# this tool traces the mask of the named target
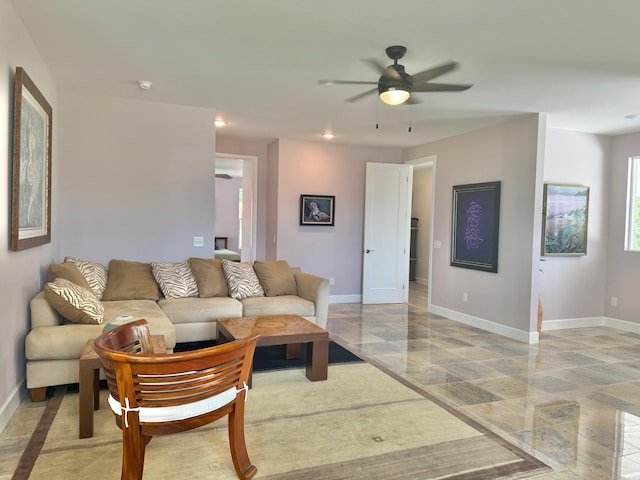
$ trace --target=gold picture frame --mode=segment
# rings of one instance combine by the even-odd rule
[[[52,108],[43,95],[22,67],[17,67],[15,75],[15,91],[13,121],[13,155],[11,211],[11,250],[19,251],[51,242],[51,194]]]

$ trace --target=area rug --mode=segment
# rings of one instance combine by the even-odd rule
[[[401,382],[371,364],[361,363],[330,365],[328,381],[311,382],[305,377],[303,369],[287,369],[254,374],[246,408],[246,436],[249,455],[258,470],[257,479],[278,480],[308,479],[327,480],[506,479],[521,479],[552,471],[549,467],[468,419],[438,404],[425,393]],[[41,435],[43,442],[39,451],[38,440],[32,442],[13,480],[68,480],[72,479],[115,480],[120,478],[121,434],[106,403],[107,392],[102,390],[101,409],[95,412],[94,437],[86,439],[78,439],[78,394],[74,392],[55,392],[34,435]],[[169,436],[155,436],[147,448],[144,480],[166,480],[179,478],[198,479],[237,479],[230,458],[225,420],[193,431]]]

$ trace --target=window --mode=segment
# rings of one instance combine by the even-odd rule
[[[633,251],[640,251],[640,157],[631,157],[629,160],[628,181],[627,204],[626,236],[625,249]]]

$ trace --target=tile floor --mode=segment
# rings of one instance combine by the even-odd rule
[[[544,332],[538,345],[528,345],[427,313],[426,286],[412,285],[409,304],[368,306],[357,304],[331,304],[329,310],[329,330],[332,336],[444,401],[553,467],[555,472],[539,477],[546,479],[640,479],[640,335],[603,327]],[[10,479],[28,439],[45,407],[25,400],[0,436],[0,480]]]

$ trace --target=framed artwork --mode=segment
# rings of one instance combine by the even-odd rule
[[[21,67],[16,67],[13,128],[13,155],[11,211],[11,250],[18,251],[51,242],[51,150],[52,128],[52,108],[27,74]]]
[[[334,226],[335,196],[323,195],[306,195],[304,194],[300,196],[300,225]]]
[[[545,184],[543,199],[543,219],[542,256],[576,256],[587,255],[587,232],[588,220],[589,186]]]
[[[498,248],[501,181],[453,186],[453,192],[451,266],[497,273],[498,267]]]

